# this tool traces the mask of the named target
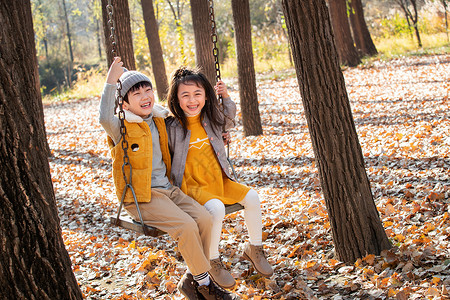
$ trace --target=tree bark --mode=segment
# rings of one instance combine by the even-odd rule
[[[62,0],[64,13],[64,18],[66,26],[68,42],[67,44],[69,53],[69,63],[67,67],[67,82],[69,87],[73,86],[72,85],[72,79],[73,67],[74,59],[72,45],[71,34],[69,21],[66,4],[65,0]]]
[[[195,40],[195,57],[197,66],[201,68],[202,72],[206,75],[211,84],[214,85],[216,81],[216,77],[215,64],[213,54],[213,45],[211,35],[211,24],[209,14],[209,5],[207,0],[190,0],[191,8],[191,12],[194,32]]]
[[[449,41],[448,23],[447,10],[447,0],[441,0],[442,6],[443,4],[444,12],[445,27],[446,29],[447,41]]]
[[[325,0],[282,0],[283,8],[293,53],[297,77],[316,159],[322,187],[331,225],[336,253],[339,259],[351,263],[369,253],[378,255],[383,250],[391,247],[381,222],[373,198],[365,169],[362,152],[357,135],[346,90],[344,78],[339,66],[337,50],[334,44],[333,35]]]
[[[421,49],[422,45],[422,44],[418,27],[418,13],[417,4],[416,0],[396,0],[397,3],[401,8],[403,10],[409,26],[411,26],[409,22],[410,19],[416,35],[418,45]],[[414,13],[409,9],[409,3],[411,3]]]
[[[260,116],[256,85],[256,81],[252,44],[249,1],[247,0],[231,0],[234,23],[238,72],[240,103],[241,108],[244,132],[245,136],[254,136],[263,134]]]
[[[96,18],[96,28],[97,44],[100,61],[101,60],[103,59],[101,43],[100,25],[98,24],[100,23],[99,19]]]
[[[360,53],[364,56],[373,56],[378,53],[372,39],[366,23],[365,21],[363,8],[361,0],[350,0],[350,4],[351,8],[350,13],[350,21],[353,33],[354,40],[357,48]]]
[[[413,7],[414,14],[410,13],[414,28],[418,44],[418,45],[421,49],[422,45],[418,25],[418,16],[417,1],[415,0],[410,0],[411,3]]]
[[[72,47],[71,34],[69,21],[66,4],[65,0],[62,0],[66,26],[68,42],[69,56],[71,64],[72,63],[74,62],[74,59]]]
[[[107,10],[108,0],[101,0],[102,8],[103,27],[105,39],[104,38],[108,68],[112,63],[115,56],[120,56],[124,64],[123,65],[129,70],[136,70],[131,29],[130,22],[130,15],[129,11],[128,0],[120,0],[112,1],[113,9],[113,16],[116,40],[115,54],[112,53],[113,47],[111,37],[111,24],[108,23],[108,14]]]
[[[2,1],[0,7],[0,41],[0,135],[0,213],[1,217],[0,228],[0,299],[82,299],[82,294],[71,269],[71,262],[63,242],[52,184],[46,150],[47,146],[44,124],[43,112],[38,79],[36,54],[30,0]]]
[[[48,47],[48,43],[46,35],[47,35],[47,25],[46,19],[44,16],[44,12],[42,8],[42,1],[40,0],[38,0],[38,6],[39,16],[41,23],[44,32],[42,37],[42,41],[44,45],[45,58],[47,63],[49,62]]]
[[[418,44],[419,47],[422,48],[422,44],[420,35],[418,25],[418,13],[417,4],[416,0],[410,0],[413,6],[414,14],[413,22],[414,28],[415,31]]]
[[[174,22],[176,26],[177,38],[178,38],[180,55],[181,57],[182,65],[186,65],[185,44],[184,40],[185,36],[183,27],[181,21],[184,4],[182,1],[180,4],[180,0],[176,0],[176,9],[170,0],[166,0],[170,7],[173,15],[174,17]]]
[[[151,58],[153,72],[156,84],[157,91],[159,100],[164,101],[166,100],[168,86],[168,82],[161,44],[158,30],[158,26],[155,15],[152,0],[141,0],[146,33],[148,41]]]
[[[354,45],[354,42],[351,33],[350,26],[348,21],[347,12],[346,0],[329,0],[329,11],[331,18],[332,26],[334,34],[336,46],[340,61],[341,65],[346,65],[352,67],[357,66],[360,62],[359,55]]]

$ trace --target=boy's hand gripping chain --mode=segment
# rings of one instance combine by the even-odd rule
[[[121,81],[119,79],[117,85],[117,90],[116,107],[118,104],[119,110],[118,115],[120,122],[121,144],[123,151],[123,157],[122,172],[125,183],[126,184],[122,195],[120,204],[116,220],[116,225],[119,225],[120,214],[122,209],[126,193],[128,188],[132,193],[133,197],[144,233],[147,234],[148,230],[144,223],[137,199],[134,189],[132,185],[132,168],[127,151],[128,151],[128,141],[126,140],[126,136],[127,130],[124,122],[125,118],[125,114],[123,108],[123,96],[121,95],[122,85]],[[113,7],[110,0],[108,0],[107,10],[108,16],[108,23],[110,27],[111,34],[110,37],[112,45],[112,52],[114,58],[116,55],[116,44],[115,25],[113,17]],[[127,177],[126,166],[130,167],[129,168],[129,173]]]

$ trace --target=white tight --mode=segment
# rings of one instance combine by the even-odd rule
[[[248,231],[250,243],[253,245],[262,245],[262,215],[259,197],[256,191],[251,188],[249,191],[241,202],[239,202],[244,208],[244,218]],[[213,217],[213,223],[211,233],[210,255],[210,259],[214,259],[219,258],[219,245],[222,229],[222,223],[225,216],[225,207],[222,201],[218,199],[212,199],[204,204],[205,208],[210,212]]]

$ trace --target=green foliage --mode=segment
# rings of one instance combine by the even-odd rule
[[[406,19],[399,14],[400,13],[395,13],[392,17],[384,19],[382,19],[380,23],[381,27],[380,34],[381,32],[381,37],[386,38],[393,36],[399,36],[399,37],[411,34],[411,29],[408,24]]]
[[[50,94],[56,94],[61,92],[66,84],[66,80],[65,63],[61,60],[57,58],[53,58],[43,63],[39,64],[39,72],[41,88],[43,95]]]
[[[186,0],[178,2],[179,6],[177,7],[175,1],[171,1],[178,14],[176,19],[167,1],[159,0],[154,0],[153,5],[156,19],[159,27],[158,29],[167,73],[169,73],[183,63],[191,66],[195,65],[195,60],[194,41],[191,24],[192,23],[188,3],[190,2]],[[137,69],[146,70],[147,75],[151,75],[148,70],[152,68],[151,63],[148,41],[145,32],[144,23],[142,19],[142,8],[140,1],[134,0],[129,1],[130,8],[131,24],[133,35],[133,43],[135,54]]]
[[[43,47],[42,43],[45,38],[46,38],[47,34],[48,23],[48,19],[44,11],[44,8],[42,4],[35,1],[33,1],[32,4],[32,10],[34,13],[34,18],[33,22],[36,39],[36,48],[39,49]]]
[[[64,20],[61,16],[61,0],[31,0],[33,7],[33,19],[38,57],[40,67],[42,91],[46,93],[64,93],[68,61],[66,30]],[[256,72],[273,72],[271,76],[277,76],[287,69],[293,69],[290,57],[286,25],[279,0],[251,0],[250,4],[253,54]],[[156,17],[167,75],[182,64],[195,66],[195,46],[189,0],[152,0]],[[75,65],[100,65],[105,70],[104,38],[101,21],[101,2],[86,0],[66,0],[71,25]],[[400,10],[387,0],[363,0],[366,21],[377,48],[384,55],[398,55],[418,50],[413,41],[414,36]],[[218,37],[219,59],[222,77],[236,77],[237,70],[234,26],[230,1],[214,1],[216,28]],[[430,8],[424,5],[419,14],[419,27],[425,49],[448,49],[448,43],[445,34],[445,23],[443,19],[442,9]],[[132,34],[137,69],[151,76],[153,75],[148,43],[145,31],[140,0],[129,0]],[[102,41],[100,46],[96,38],[99,34]],[[175,8],[176,18],[168,2]],[[100,33],[96,30],[100,19]],[[78,86],[85,82],[78,79]],[[99,56],[99,46],[103,52]],[[435,7],[443,6],[439,2]]]
[[[381,54],[373,59],[381,58],[386,59],[408,55],[412,55],[437,54],[442,54],[450,52],[450,45],[446,38],[445,33],[441,33],[435,34],[422,34],[421,37],[423,45],[422,49],[418,49],[415,41],[409,37],[396,37],[378,38],[374,40],[376,47]]]
[[[77,9],[72,10],[71,14],[74,16],[78,16],[78,17],[82,15],[82,11],[81,13],[80,9],[76,8]]]
[[[68,70],[66,63],[58,58],[54,58],[39,64],[39,72],[42,95],[58,95],[66,92],[67,88],[66,80],[67,82]],[[90,74],[103,72],[103,68],[96,64],[92,65],[86,64],[78,64],[71,71],[71,81],[75,83],[86,79]],[[92,82],[86,81],[86,85],[90,86]]]
[[[277,27],[281,24],[280,21],[280,17],[282,14],[281,1],[275,0],[269,0],[265,1],[250,1],[251,23],[253,27],[257,30],[262,29],[269,27]]]
[[[405,17],[398,13],[396,13],[390,18],[385,18],[380,21],[380,27],[379,36],[385,38],[394,36],[399,37],[407,36],[412,34],[413,30],[411,27],[409,27]],[[435,16],[430,16],[428,17],[424,16],[419,19],[419,23],[418,26],[420,33],[433,34],[445,31],[445,23],[442,19]]]
[[[62,86],[59,89],[55,88],[46,93],[43,92],[43,88],[41,88],[44,103],[65,101],[72,99],[88,98],[94,96],[100,96],[101,91],[105,82],[106,70],[102,67],[98,65],[87,65],[85,66],[78,66],[74,72],[72,88],[69,89]]]
[[[136,64],[139,68],[139,69],[143,69],[151,67],[150,55],[149,50],[149,46],[147,40],[144,24],[142,23],[137,26],[133,28],[134,49]]]
[[[41,89],[43,95],[59,93],[63,92],[68,86],[68,71],[71,65],[68,52],[67,39],[67,27],[63,15],[61,1],[42,0],[32,0],[33,26],[34,24],[36,47],[39,66]],[[98,65],[102,59],[99,55],[96,31],[97,20],[101,15],[100,6],[96,5],[96,1],[66,0],[66,8],[67,8],[72,40],[72,44],[74,53],[75,65]],[[76,79],[77,68],[72,71],[72,79]]]

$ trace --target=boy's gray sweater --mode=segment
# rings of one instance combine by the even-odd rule
[[[152,171],[151,180],[152,188],[170,188],[171,184],[166,175],[166,167],[163,161],[159,140],[159,133],[153,119],[153,115],[160,117],[165,117],[169,112],[162,107],[154,105],[153,114],[144,120],[128,111],[125,111],[125,117],[128,122],[140,122],[144,121],[148,124],[151,131],[153,148]],[[114,110],[115,106],[115,98],[116,86],[111,84],[106,83],[103,90],[99,107],[99,119],[100,123],[108,135],[113,141],[115,145],[120,142],[121,138],[120,127],[120,120],[115,114]]]

